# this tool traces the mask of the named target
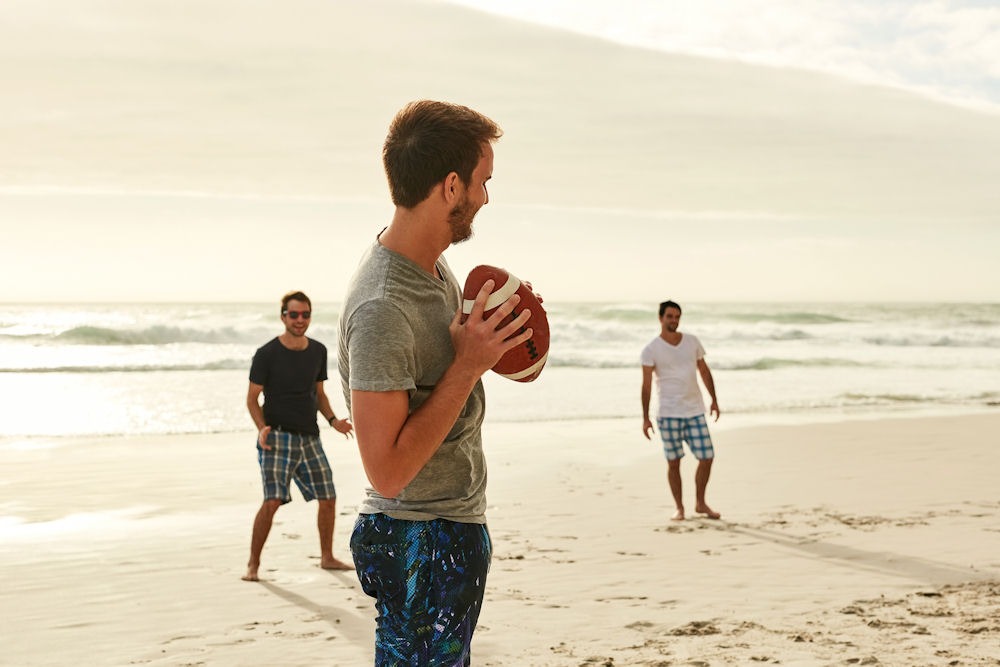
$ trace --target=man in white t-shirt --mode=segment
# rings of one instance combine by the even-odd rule
[[[710,412],[718,421],[719,411],[712,374],[704,359],[705,351],[696,337],[690,334],[683,334],[677,330],[681,316],[681,307],[673,301],[665,301],[658,306],[662,332],[642,350],[643,381],[642,387],[643,433],[648,440],[653,426],[649,416],[652,379],[656,374],[659,402],[657,425],[660,432],[665,456],[668,462],[668,481],[676,507],[672,520],[685,520],[680,471],[680,461],[684,454],[683,443],[687,442],[689,448],[699,462],[695,476],[696,494],[695,511],[712,519],[719,519],[721,515],[708,506],[704,498],[714,458],[714,451],[705,416],[704,402],[696,377],[696,368],[711,398]]]

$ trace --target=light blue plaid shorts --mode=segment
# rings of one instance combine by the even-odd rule
[[[694,417],[683,418],[661,417],[657,419],[663,445],[664,454],[667,460],[677,460],[684,456],[683,442],[687,442],[689,448],[697,460],[714,459],[714,450],[705,415],[701,414]]]
[[[293,479],[306,501],[317,499],[323,500],[336,499],[336,494],[331,469],[321,443],[319,436],[295,433],[273,429],[267,436],[268,451],[257,446],[265,499],[280,499],[283,504],[291,501],[290,483]]]

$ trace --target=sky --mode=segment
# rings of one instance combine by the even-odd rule
[[[9,1],[0,5],[0,137],[0,302],[131,301],[269,301],[293,287],[325,300],[339,300],[358,256],[392,216],[378,154],[390,117],[406,100],[429,96],[466,103],[496,117],[503,127],[489,203],[477,217],[475,238],[446,253],[459,277],[477,264],[497,264],[532,282],[546,298],[580,301],[748,301],[1000,301],[1000,192],[1000,7],[985,2],[725,2],[406,0],[291,1],[278,9],[266,2],[141,0],[111,4],[93,0]]]
[[[777,67],[794,67],[829,73],[872,84],[898,87],[957,104],[1000,112],[1000,4],[994,0],[783,0],[615,0],[451,0],[468,7],[665,52],[689,54]]]

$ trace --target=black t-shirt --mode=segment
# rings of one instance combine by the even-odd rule
[[[266,424],[273,427],[281,426],[285,430],[320,435],[316,418],[317,406],[316,383],[327,380],[327,349],[323,344],[308,338],[308,346],[303,350],[289,350],[276,337],[257,350],[253,358],[249,377],[250,381],[263,386],[264,399],[263,411]]]

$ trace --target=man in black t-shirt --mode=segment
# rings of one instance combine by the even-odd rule
[[[336,495],[331,470],[321,443],[316,416],[317,409],[335,430],[347,436],[352,434],[354,426],[346,419],[337,419],[322,385],[327,379],[327,349],[323,344],[305,336],[311,317],[311,301],[303,292],[291,292],[282,298],[281,318],[286,330],[257,350],[251,365],[247,407],[258,431],[257,447],[264,491],[264,500],[254,520],[250,556],[244,581],[258,581],[261,553],[271,528],[274,514],[281,505],[291,501],[290,484],[293,479],[306,501],[318,499],[318,522],[321,552],[321,568],[337,570],[352,570],[353,566],[334,557],[332,549]],[[259,400],[262,392],[264,396],[263,407]]]

